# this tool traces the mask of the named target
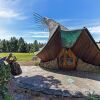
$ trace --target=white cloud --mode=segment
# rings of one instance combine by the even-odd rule
[[[47,34],[47,36],[49,32],[44,32],[40,31],[40,32],[35,31],[37,32],[33,31],[35,32],[30,32],[28,33],[35,34],[41,34],[42,35]]]
[[[0,37],[1,41],[3,39],[9,40],[11,37],[15,37],[18,38],[22,36],[19,34],[17,34],[11,31],[5,29],[1,29],[0,27]]]
[[[100,26],[96,26],[88,28],[90,32],[98,34],[100,34]]]
[[[22,20],[27,19],[27,17],[22,15],[22,14],[10,9],[1,9],[0,12],[0,18],[7,19],[11,19]]]
[[[30,32],[28,33],[28,32],[22,33],[20,34],[20,33],[18,34],[8,30],[10,30],[2,29],[0,28],[0,38],[2,41],[3,39],[9,40],[11,37],[16,37],[17,38],[23,37],[24,39],[27,43],[33,43],[34,40],[37,40],[38,42],[41,42],[41,43],[46,43],[48,39],[48,34],[45,34],[46,32],[38,32],[37,33],[35,32],[35,34],[30,34]],[[44,34],[41,34],[41,33],[44,33]],[[45,37],[46,39],[44,39]],[[25,34],[23,35],[23,34]],[[38,33],[38,34],[37,34]],[[39,33],[40,33],[40,34]]]
[[[31,37],[36,38],[48,38],[49,37],[49,33],[48,32],[44,32],[40,31],[42,32],[28,32],[32,34]]]
[[[37,36],[33,36],[31,37],[38,38],[48,38],[48,36],[47,36],[35,35]]]
[[[73,21],[73,19],[57,19],[58,22],[63,23],[61,22]]]
[[[14,12],[15,11],[10,10],[6,11],[7,10],[1,10],[0,13],[0,17],[3,18],[15,18],[19,16],[19,14]]]
[[[3,40],[1,39],[5,39],[9,40],[12,36],[12,34],[11,33],[1,32],[0,30],[0,39]]]

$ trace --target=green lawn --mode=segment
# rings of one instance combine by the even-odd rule
[[[21,61],[22,62],[27,61],[31,61],[34,55],[33,53],[12,53],[16,56],[17,60],[17,61]],[[3,57],[8,56],[10,54],[8,53],[0,53],[0,58]]]

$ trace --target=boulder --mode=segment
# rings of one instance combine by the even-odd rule
[[[52,69],[58,69],[57,59],[52,60],[47,62],[42,62],[41,60],[40,65],[40,66],[45,68]]]
[[[86,63],[80,59],[78,59],[78,61],[77,65],[76,70],[81,71],[94,72],[100,72],[100,66],[97,66]]]

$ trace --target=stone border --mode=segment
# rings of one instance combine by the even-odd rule
[[[39,66],[44,68],[51,69],[58,69],[57,59],[55,59],[47,62],[43,62],[41,61],[39,65],[41,65]]]
[[[57,89],[44,88],[31,85],[24,83],[18,83],[16,84],[19,88],[24,89],[28,91],[31,90],[29,91],[36,92],[43,93],[43,94],[57,96],[65,97],[69,97],[82,98],[87,98],[87,94],[85,95],[81,94],[83,93],[77,92],[75,93],[67,91],[68,90],[61,90],[59,89],[55,90]]]

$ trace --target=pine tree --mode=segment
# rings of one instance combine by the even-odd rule
[[[37,40],[35,40],[34,43],[34,52],[35,52],[39,50],[39,46]]]
[[[18,42],[18,52],[27,52],[27,46],[23,38],[21,37]]]
[[[6,39],[5,41],[5,38],[2,42],[2,51],[5,52],[7,51]]]
[[[10,51],[13,52],[17,52],[18,50],[18,40],[14,37],[13,36],[10,40],[10,45],[9,43],[10,47]]]
[[[35,52],[39,50],[39,48],[43,47],[45,45],[42,43],[38,43],[38,42],[36,39],[33,43],[29,43],[29,44],[25,42],[23,38],[22,37],[18,39],[14,38],[16,37],[11,37],[11,39],[9,41],[4,39],[5,40],[0,40],[0,52]]]

